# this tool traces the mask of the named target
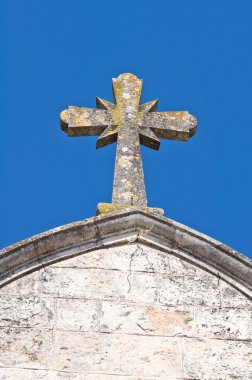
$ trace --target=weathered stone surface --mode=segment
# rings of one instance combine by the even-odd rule
[[[183,375],[185,379],[216,380],[231,380],[235,379],[240,380],[250,380],[252,376],[252,364],[251,360],[252,356],[251,342],[244,342],[224,340],[210,339],[208,340],[184,339],[183,356]]]
[[[191,305],[219,307],[221,306],[220,295],[220,287],[219,280],[210,275],[203,272],[201,276],[185,276],[187,277],[177,275],[172,278],[164,275],[159,275],[159,299],[160,303],[168,306],[185,305]],[[188,298],[188,292],[191,295]]]
[[[56,378],[55,374],[50,371],[42,370],[22,369],[4,368],[0,368],[0,379],[3,380],[51,380],[55,378]]]
[[[21,327],[52,328],[53,322],[54,306],[55,302],[51,299],[31,296],[29,297],[19,296],[19,297],[11,295],[12,296],[0,296],[0,327]]]
[[[85,333],[81,333],[61,331],[56,333],[55,354],[54,365],[57,370],[72,371],[95,372],[117,374],[140,376],[151,376],[164,377],[169,373],[172,379],[181,379],[181,362],[182,356],[180,343],[177,338],[173,338],[169,339],[165,338],[144,336],[130,336],[103,334],[95,334],[89,335]]]
[[[100,331],[107,333],[126,334],[149,335],[172,336],[190,336],[194,335],[193,326],[194,321],[193,310],[182,308],[167,308],[159,306],[140,305],[138,304],[131,305],[125,304],[117,304],[109,302],[102,302],[102,313],[100,325]]]
[[[34,272],[36,273],[32,273],[27,276],[23,277],[22,280],[19,280],[16,282],[9,283],[7,287],[3,287],[1,288],[0,289],[1,294],[20,296],[30,296],[32,297],[33,295],[38,293],[38,289],[40,285],[39,281],[38,280],[38,272]],[[22,283],[22,286],[17,286],[18,283]]]
[[[59,268],[68,267],[88,268],[87,269],[93,268],[118,270],[122,271],[131,270],[131,272],[139,271],[137,272],[163,273],[172,278],[178,274],[181,276],[196,276],[198,272],[200,276],[202,272],[198,267],[185,261],[182,261],[171,253],[165,253],[161,252],[157,255],[155,250],[146,249],[142,244],[133,243],[115,247],[109,249],[100,249],[99,251],[89,252],[84,255],[80,255],[73,258],[58,262],[50,266]]]
[[[41,330],[37,329],[21,328],[0,328],[0,339],[1,343],[0,348],[0,367],[10,367],[31,368],[44,369],[48,367],[50,361],[52,346],[52,331],[45,329]]]
[[[122,299],[127,293],[128,286],[127,279],[127,274],[119,271],[92,269],[67,268],[63,271],[59,268],[48,268],[42,273],[41,282],[41,293],[45,296],[47,295],[51,297],[82,297],[90,299]]]
[[[152,114],[146,114],[143,122],[145,126],[150,128],[155,134],[158,138],[162,138],[167,139],[181,141],[186,141],[196,133],[196,128],[197,122],[195,118],[186,111],[180,112],[156,112]]]
[[[57,315],[56,326],[58,329],[69,330],[92,331],[96,332],[99,330],[100,316],[100,311],[101,307],[99,302],[92,300],[93,301],[82,299],[66,299],[57,299]]]
[[[112,333],[145,334],[150,335],[200,337],[205,338],[213,338],[245,340],[252,339],[252,311],[240,309],[238,313],[237,310],[222,308],[210,309],[206,307],[163,307],[144,305],[138,305],[120,304],[108,302],[102,302],[102,311],[100,323],[100,332]]]
[[[195,330],[193,336],[197,336],[211,338],[217,338],[231,340],[246,340],[250,339],[252,342],[252,310],[243,309],[223,308],[222,306],[219,308],[214,308],[212,309],[199,307],[195,309],[194,313],[195,323]]]
[[[76,372],[68,372],[48,371],[42,370],[20,369],[0,369],[0,379],[3,380],[112,380],[116,378],[118,380],[140,380],[144,379],[149,380],[156,380],[158,378],[141,376],[142,377],[128,376],[122,376],[102,374],[87,374]],[[169,378],[169,380],[177,380],[173,378]]]
[[[128,272],[126,277],[127,281],[127,290],[125,294],[124,293],[124,298],[126,302],[139,303],[154,304],[158,302],[158,280],[155,274],[146,272],[147,273],[135,272]]]
[[[225,282],[221,281],[220,283],[221,285],[220,289],[221,293],[221,298],[222,306],[224,307],[239,308],[252,309],[252,305],[251,300],[246,297],[244,297],[244,295],[240,293],[235,289],[231,287],[227,287]]]
[[[67,132],[69,136],[89,136],[98,135],[102,133],[107,126],[112,124],[112,120],[110,116],[106,111],[102,110],[98,110],[87,108],[81,107],[69,106],[68,110],[61,112],[60,116],[62,129]]]
[[[61,124],[61,128],[71,136],[101,135],[97,141],[97,149],[117,141],[115,168],[112,202],[116,207],[105,207],[105,213],[112,210],[114,211],[123,205],[132,206],[132,205],[147,206],[147,202],[140,148],[140,144],[144,145],[150,148],[158,150],[160,143],[158,137],[181,141],[186,141],[195,134],[197,122],[195,118],[186,111],[180,112],[155,112],[158,101],[153,101],[140,105],[142,90],[142,81],[132,74],[127,73],[121,75],[117,78],[113,79],[113,92],[115,104],[113,104],[97,97],[97,106],[99,109],[94,109],[75,107],[71,106],[60,114]],[[98,207],[99,214],[103,212],[104,207]]]

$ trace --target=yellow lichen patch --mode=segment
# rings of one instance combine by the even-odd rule
[[[143,112],[138,112],[137,109],[133,112],[127,113],[125,113],[125,121],[126,123],[130,122],[130,124],[136,128],[138,128],[142,126],[143,122],[144,115]]]
[[[121,133],[118,135],[118,140],[123,140],[125,135]]]
[[[98,115],[95,117],[96,121],[97,121],[101,123],[103,123],[105,120],[104,116],[100,115]]]
[[[121,211],[128,208],[133,207],[130,205],[117,204],[107,203],[99,203],[97,207],[98,213],[101,214],[106,214],[108,213]]]
[[[125,105],[123,106],[129,105],[133,105],[138,108],[140,101],[142,89],[142,80],[138,79],[135,75],[128,73],[120,75],[118,78],[113,79],[113,90],[115,98],[116,104]]]
[[[108,130],[110,131],[106,131],[106,136],[114,134],[116,132],[113,130]]]
[[[92,114],[92,110],[91,109],[83,108],[79,108],[78,112],[82,117],[87,118]]]
[[[130,190],[132,187],[133,186],[131,182],[127,181],[124,183],[124,187],[126,190]]]
[[[180,118],[187,115],[189,113],[185,111],[181,111],[179,112],[164,112],[163,115],[168,117],[172,116],[170,117]]]
[[[108,203],[99,203],[97,206],[97,213],[100,214],[105,214],[115,212],[119,212],[130,208],[135,207],[130,204]],[[163,215],[163,213],[164,213],[162,209],[149,207],[143,206],[138,207],[143,211]]]
[[[78,117],[75,117],[73,121],[74,125],[78,127],[83,126],[91,126],[92,124],[92,122],[88,119],[86,119],[82,117],[76,116]]]
[[[117,106],[111,111],[109,111],[109,113],[113,121],[113,124],[118,125],[120,125],[120,129],[123,129],[125,122],[125,112],[122,106]]]
[[[119,165],[123,168],[129,169],[132,165],[132,162],[130,161],[130,157],[126,156],[122,156],[118,161]]]
[[[66,110],[65,110],[61,112],[60,115],[60,119],[65,122],[67,122],[70,116],[69,112]]]

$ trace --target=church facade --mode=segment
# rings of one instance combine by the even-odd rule
[[[200,380],[250,380],[252,375],[251,359],[252,355],[251,337],[252,333],[251,274],[251,263],[247,258],[218,242],[189,228],[164,217],[133,207],[130,209],[99,216],[52,230],[27,240],[1,251],[0,328],[0,379],[9,380],[47,380],[55,379],[82,380],[139,379]]]
[[[97,97],[97,109],[71,106],[61,113],[61,129],[70,136],[83,136],[98,135],[97,148],[117,142],[112,203],[98,203],[97,211],[98,215],[93,218],[63,226],[33,237],[0,251],[0,380],[152,380],[156,379],[177,380],[252,380],[252,278],[251,261],[227,246],[163,216],[163,210],[147,207],[147,201],[141,156],[140,145],[159,150],[160,138],[182,141],[187,141],[196,133],[197,120],[186,111],[172,112],[156,112],[157,101],[140,104],[143,82],[133,74],[126,73],[113,80],[114,104]]]

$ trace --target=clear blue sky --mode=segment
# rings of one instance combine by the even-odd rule
[[[251,0],[202,0],[122,1],[44,0],[6,0],[1,3],[1,143],[0,232],[0,245],[3,247],[54,227],[93,216],[98,202],[109,202],[111,197],[115,149],[114,145],[95,151],[96,137],[69,138],[59,129],[59,112],[69,105],[95,107],[96,95],[112,101],[111,78],[125,72],[131,72],[144,79],[143,102],[159,98],[159,111],[188,110],[197,117],[199,123],[197,135],[187,143],[162,140],[159,153],[143,147],[142,151],[149,206],[164,207],[166,216],[207,234],[251,257],[251,162],[252,118],[251,106],[252,72],[252,45]]]

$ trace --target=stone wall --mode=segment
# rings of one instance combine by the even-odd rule
[[[251,360],[252,310],[251,303],[246,297],[219,278],[177,257],[140,244],[134,243],[122,246],[98,250],[56,263],[25,276],[0,289],[0,380],[36,380],[62,379],[73,380],[112,380],[164,379],[175,380],[224,380],[233,379],[248,380],[252,378]]]

